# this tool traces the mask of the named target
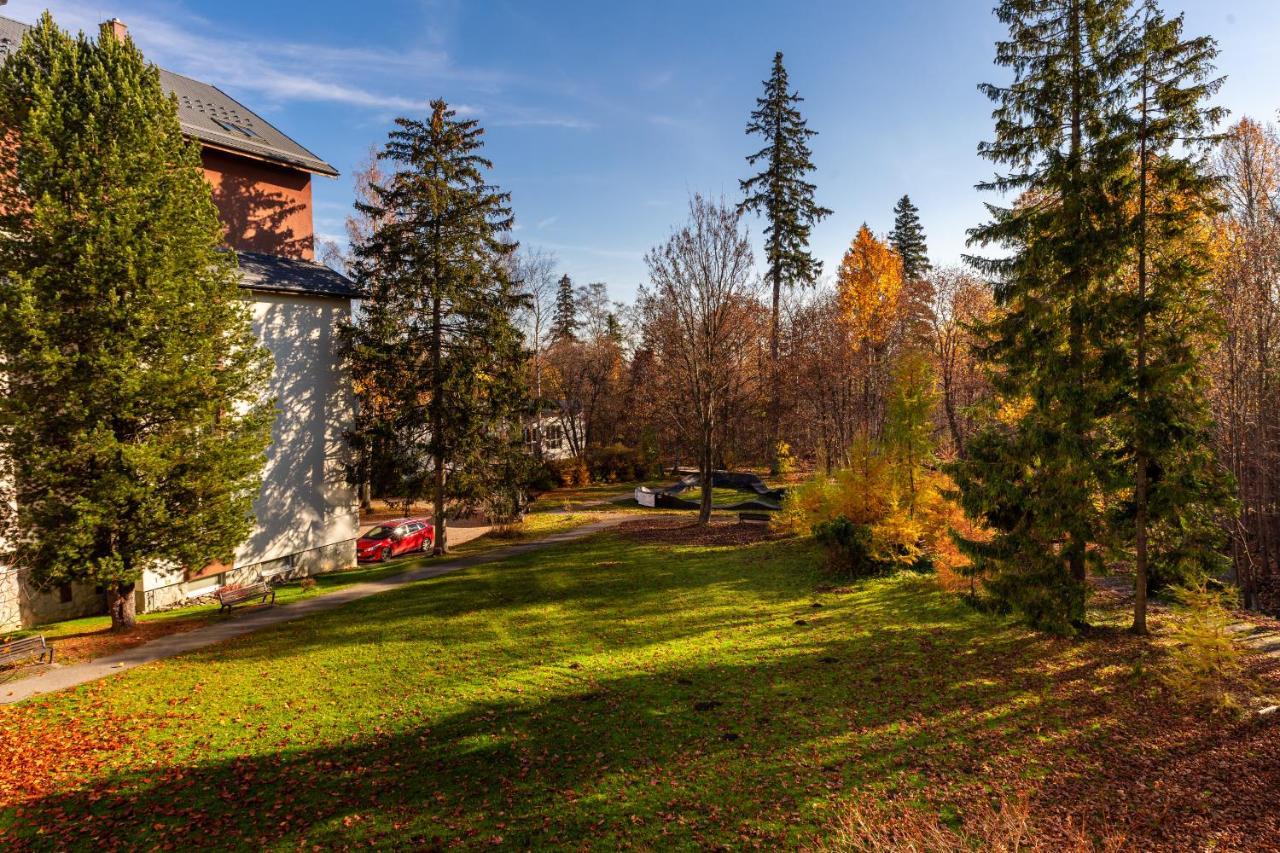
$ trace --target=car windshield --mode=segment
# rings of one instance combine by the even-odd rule
[[[391,537],[394,532],[395,528],[383,525],[370,529],[360,538],[378,540],[387,539]]]

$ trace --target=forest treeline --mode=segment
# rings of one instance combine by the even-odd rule
[[[692,198],[688,219],[645,256],[650,276],[631,305],[614,302],[605,283],[575,281],[550,253],[514,245],[497,219],[477,239],[489,266],[467,274],[500,282],[489,303],[475,303],[464,276],[419,304],[453,300],[508,350],[508,334],[492,312],[507,310],[526,342],[519,378],[504,369],[502,418],[520,417],[519,441],[535,464],[525,472],[492,425],[437,401],[438,388],[480,389],[473,377],[496,376],[492,348],[474,349],[460,385],[424,359],[427,382],[408,383],[400,407],[432,409],[440,436],[454,422],[460,446],[483,472],[451,498],[476,501],[516,473],[536,484],[642,480],[674,467],[768,469],[777,476],[805,474],[781,523],[822,535],[851,566],[948,564],[992,598],[1044,627],[1069,633],[1084,622],[1089,573],[1122,569],[1135,579],[1134,629],[1142,632],[1148,589],[1232,576],[1248,607],[1280,610],[1275,344],[1280,250],[1280,139],[1272,125],[1220,109],[1213,38],[1189,35],[1152,0],[1041,4],[1004,0],[995,13],[1008,30],[994,57],[1008,78],[980,87],[993,103],[993,133],[978,149],[995,167],[995,178],[981,185],[991,217],[968,233],[972,255],[944,267],[931,264],[921,214],[906,191],[892,211],[870,212],[837,263],[827,267],[809,249],[811,229],[830,214],[809,145],[813,135],[779,52],[745,128],[754,143],[737,198]],[[363,430],[370,461],[436,458],[407,481],[402,463],[365,472],[385,492],[448,492],[423,472],[469,469],[431,445],[433,432],[411,417],[401,432],[419,426],[417,443],[397,452],[397,431]],[[403,212],[365,202],[349,226],[358,274],[374,285],[391,267],[373,246]],[[364,197],[386,201],[388,182],[375,162],[357,184]],[[367,413],[384,404],[378,389],[365,391]],[[393,335],[373,348],[394,360]],[[448,315],[434,338],[449,347]],[[758,266],[747,237],[758,226]],[[490,192],[472,177],[467,193]]]
[[[1219,82],[1212,74],[1213,41],[1187,37],[1151,4],[1114,4],[1109,17],[1080,20],[1082,51],[1110,50],[1114,78],[1082,80],[1077,98],[1096,105],[1079,123],[1080,152],[1114,148],[1105,155],[1080,153],[1076,172],[1052,173],[1072,145],[1070,124],[1013,183],[997,187],[1016,201],[977,231],[972,263],[932,267],[918,211],[907,196],[877,219],[885,231],[861,227],[838,265],[806,286],[781,287],[775,333],[767,267],[762,288],[731,307],[733,330],[721,355],[733,368],[714,419],[714,466],[841,471],[884,437],[904,381],[920,382],[930,428],[926,467],[970,488],[969,515],[985,525],[1000,501],[1025,528],[1027,506],[1039,499],[1086,519],[1076,568],[1068,567],[1063,583],[1081,579],[1085,563],[1132,567],[1137,546],[1139,460],[1146,481],[1145,544],[1150,583],[1160,586],[1230,569],[1247,607],[1280,609],[1280,571],[1277,567],[1276,413],[1277,262],[1280,258],[1280,138],[1272,125],[1246,116],[1228,123],[1210,102]],[[533,339],[545,399],[568,437],[576,476],[629,478],[664,465],[695,464],[701,444],[685,391],[653,344],[665,321],[661,301],[644,288],[634,306],[611,304],[602,285],[573,288],[549,258],[524,254],[534,273],[545,266],[547,336]],[[999,562],[1048,555],[1043,577],[1009,579],[1040,597],[1053,578],[1072,524],[1065,520],[1000,554],[991,549],[992,529],[969,549],[989,577],[1000,574]],[[1002,495],[1022,465],[1044,465],[1035,447],[1016,447],[1010,435],[1063,452],[1057,471]],[[1049,602],[1021,601],[1036,616],[1065,625],[1083,617],[1083,588]],[[1033,64],[1025,64],[1018,98],[1044,97],[1043,109],[1069,117],[1072,93],[1031,87]],[[1000,48],[1012,64],[1025,63],[1028,32],[1047,23],[1014,17],[1013,38]],[[1000,156],[1025,157],[1033,142],[1004,138],[983,149]],[[1022,103],[1009,104],[1010,90],[993,89],[1006,136]],[[1065,223],[1062,198],[1075,191],[1095,211]],[[1083,282],[1072,305],[1070,255],[1078,249]],[[1088,29],[1125,35],[1089,44]],[[981,260],[983,240],[998,245],[991,264]],[[1044,422],[1029,427],[1026,414],[1040,405]],[[1072,323],[1079,325],[1076,360],[1071,360]],[[1056,21],[1064,39],[1072,33],[1069,16]],[[1074,404],[1086,412],[1083,422],[1062,411]]]

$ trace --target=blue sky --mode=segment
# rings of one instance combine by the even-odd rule
[[[430,99],[442,96],[485,124],[495,182],[512,193],[520,241],[552,250],[576,282],[607,281],[612,296],[628,301],[645,275],[643,254],[683,218],[689,192],[736,197],[746,155],[758,145],[742,132],[775,50],[782,50],[812,128],[819,201],[836,212],[816,228],[812,245],[830,273],[860,223],[888,231],[895,199],[908,192],[920,209],[935,264],[959,261],[966,229],[983,219],[982,198],[972,187],[992,170],[973,153],[990,131],[989,104],[975,89],[979,81],[1004,79],[990,61],[1000,28],[991,14],[992,0],[862,0],[855,2],[565,2],[378,0],[356,3],[327,0],[165,0],[10,0],[0,14],[30,22],[48,5],[65,28],[77,29],[120,16],[149,57],[167,68],[214,83],[262,114],[345,173],[343,179],[315,181],[316,229],[322,235],[338,235],[351,198],[348,176],[399,114],[423,114]],[[1266,0],[1166,0],[1167,11],[1185,10],[1189,34],[1211,33],[1221,42],[1220,70],[1229,77],[1219,100],[1234,113],[1272,121],[1280,102],[1280,1]]]

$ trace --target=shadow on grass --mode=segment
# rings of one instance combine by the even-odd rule
[[[256,730],[252,717],[218,755],[202,755],[198,737],[154,766],[139,765],[29,805],[14,827],[29,838],[37,826],[56,828],[48,846],[89,846],[102,837],[127,838],[129,847],[180,845],[215,836],[229,846],[370,843],[422,848],[453,843],[543,846],[591,841],[602,846],[793,845],[812,841],[829,814],[825,805],[853,787],[930,794],[1031,780],[1057,755],[1082,786],[1133,755],[1116,742],[1115,700],[1133,686],[1125,673],[1130,647],[1049,639],[969,611],[917,576],[875,582],[838,596],[811,593],[817,578],[797,543],[767,543],[743,549],[668,549],[625,544],[606,536],[505,564],[437,579],[182,659],[185,668],[156,695],[182,702],[188,671],[204,669],[211,684],[224,672],[239,673],[240,685],[294,661],[340,660],[335,727],[298,743],[289,714]],[[1187,757],[1206,747],[1170,733],[1162,748]],[[440,677],[412,670],[438,655],[453,667]],[[301,718],[307,705],[329,697],[305,694],[300,682],[290,700]],[[1180,759],[1169,757],[1159,769],[1177,774]],[[259,707],[278,701],[264,690]],[[373,689],[357,687],[367,673]]]
[[[713,595],[749,594],[759,608],[786,601],[796,593],[796,577],[788,572],[767,570],[773,548],[741,548],[726,567],[726,548],[664,549],[623,544],[607,532],[582,541],[521,554],[496,564],[467,568],[347,605],[336,615],[287,624],[186,656],[189,661],[218,663],[305,656],[317,650],[422,641],[438,632],[450,633],[459,619],[470,618],[474,633],[464,641],[483,647],[490,638],[490,625],[534,611],[543,625],[521,626],[533,634],[566,633],[576,642],[608,637],[611,649],[632,644],[649,645],[733,625],[719,609],[679,615],[683,601]],[[629,625],[665,616],[675,616],[641,634],[630,630]],[[741,571],[753,562],[752,554],[760,554],[756,571]],[[801,574],[816,581],[818,573],[809,568]],[[633,568],[637,559],[648,563],[642,572]],[[609,619],[625,620],[620,631]],[[425,566],[448,565],[448,559]]]
[[[329,845],[356,837],[415,846],[497,836],[516,846],[556,844],[593,838],[605,844],[658,840],[649,824],[670,820],[674,843],[733,838],[741,831],[763,834],[761,840],[783,843],[813,815],[808,804],[825,799],[834,786],[886,784],[921,751],[926,734],[897,728],[938,702],[926,689],[872,699],[856,687],[857,669],[839,665],[865,653],[885,653],[896,644],[866,641],[797,645],[783,662],[682,668],[606,679],[592,679],[589,669],[563,671],[566,691],[538,701],[487,702],[459,713],[385,733],[369,732],[320,747],[271,749],[233,758],[133,771],[32,805],[29,814],[58,828],[57,846],[85,845],[105,832],[128,832],[131,847],[187,843],[213,832],[245,846],[284,841]],[[998,703],[1010,695],[1004,687],[973,691],[971,701]],[[982,728],[984,722],[956,720],[951,730],[957,739]],[[896,680],[875,686],[874,693],[900,690]],[[871,729],[864,738],[846,739],[859,726]]]

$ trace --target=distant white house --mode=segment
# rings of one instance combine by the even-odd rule
[[[575,430],[581,435],[581,426],[579,416],[557,408],[543,409],[539,415],[526,418],[523,430],[524,443],[529,452],[536,455],[540,443],[543,458],[550,461],[559,461],[574,457],[573,445],[568,430]]]

